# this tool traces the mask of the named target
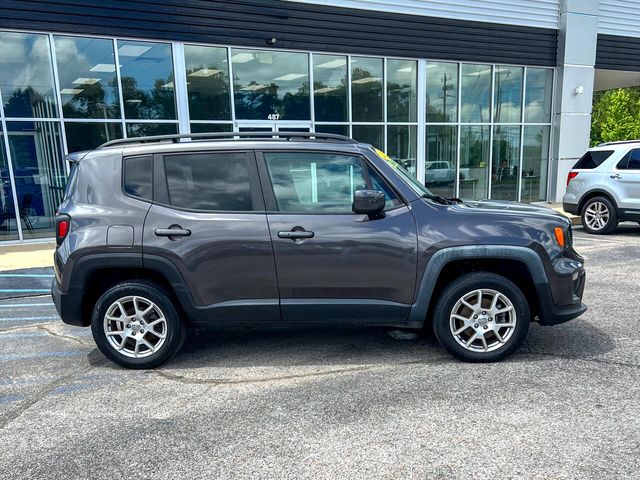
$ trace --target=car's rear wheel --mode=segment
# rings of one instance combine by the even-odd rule
[[[589,233],[594,234],[606,234],[611,232],[617,228],[618,224],[618,220],[615,207],[609,199],[605,197],[600,196],[589,199],[583,207],[581,215],[583,228]]]
[[[179,350],[184,339],[184,327],[170,298],[162,289],[153,284],[144,282],[127,282],[116,285],[105,292],[98,300],[92,316],[91,326],[94,339],[98,347],[104,355],[118,365],[128,368],[142,369],[153,368],[163,363]]]
[[[522,291],[512,282],[506,278],[496,274],[487,272],[468,273],[454,280],[442,291],[435,307],[433,321],[435,334],[440,343],[449,353],[462,360],[474,362],[488,362],[501,360],[515,351],[521,344],[527,334],[530,322],[530,311],[528,303]]]

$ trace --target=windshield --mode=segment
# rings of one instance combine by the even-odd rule
[[[378,149],[374,149],[377,155],[384,160],[391,166],[395,169],[395,170],[403,179],[417,194],[422,196],[425,195],[432,196],[433,194],[421,183],[405,169],[405,168],[395,161],[385,153]]]

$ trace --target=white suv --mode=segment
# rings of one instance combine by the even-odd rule
[[[563,210],[581,216],[584,229],[592,234],[605,234],[614,231],[620,221],[640,221],[640,140],[605,143],[588,150],[567,175],[567,191],[563,198]]]

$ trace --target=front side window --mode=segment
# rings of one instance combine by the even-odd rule
[[[623,170],[640,170],[640,149],[635,149],[628,152],[618,164],[616,168]]]
[[[207,153],[168,155],[164,157],[164,161],[168,198],[169,205],[192,210],[223,211],[253,211],[249,169],[249,157],[245,152],[226,153]]]
[[[387,199],[387,207],[392,207],[398,203],[394,194],[374,172],[368,177],[373,180],[373,187],[368,179],[362,159],[357,156],[327,153],[269,152],[264,155],[278,210],[285,212],[351,213],[354,194],[356,190],[375,189],[385,192]]]

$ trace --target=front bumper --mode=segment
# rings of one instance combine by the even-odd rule
[[[568,257],[562,256],[553,261],[553,271],[549,279],[549,283],[535,286],[538,292],[540,310],[539,323],[543,325],[551,325],[563,323],[580,316],[587,310],[587,306],[582,301],[586,278],[586,273],[583,265],[583,259],[570,249],[571,253]]]
[[[52,283],[51,292],[53,302],[58,313],[64,323],[76,326],[88,326],[89,322],[83,322],[82,313],[82,293],[71,289],[67,292],[62,292],[56,279],[54,279]]]

